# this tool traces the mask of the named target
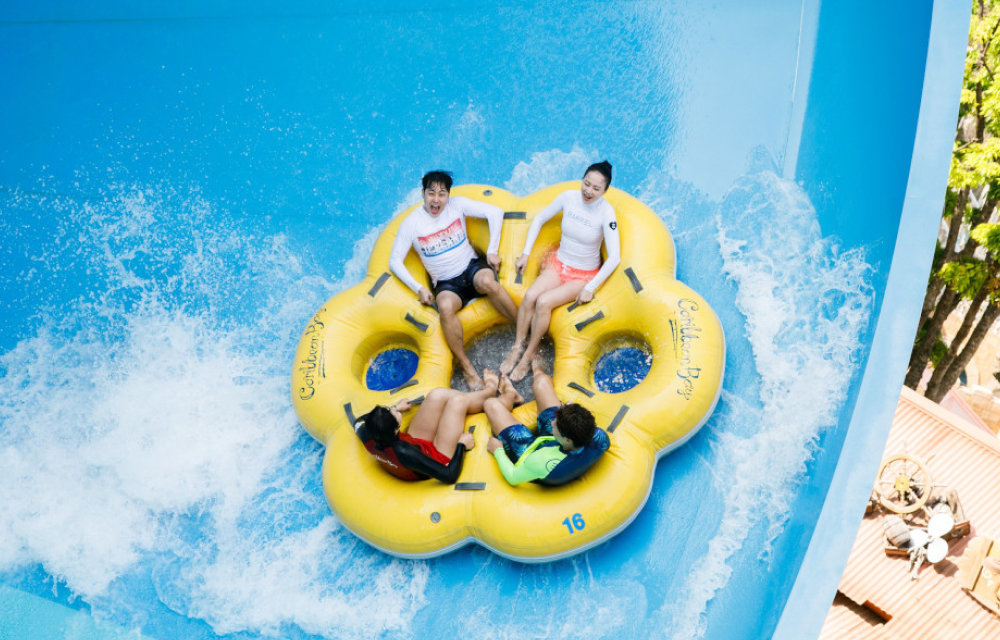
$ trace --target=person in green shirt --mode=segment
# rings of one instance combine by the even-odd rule
[[[499,387],[500,396],[486,400],[483,408],[490,423],[493,434],[487,445],[487,451],[494,456],[505,479],[512,485],[533,481],[547,485],[560,485],[578,477],[595,462],[610,446],[608,434],[598,427],[591,412],[576,403],[562,404],[556,395],[551,377],[543,371],[541,358],[535,357],[532,361],[533,383],[532,388],[539,411],[537,419],[537,435],[519,421],[512,413],[513,405],[523,400],[505,375]]]

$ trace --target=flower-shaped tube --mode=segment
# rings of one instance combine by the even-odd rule
[[[292,375],[292,400],[303,426],[327,447],[322,470],[327,500],[342,523],[367,542],[391,554],[412,558],[431,557],[474,541],[508,558],[529,562],[548,561],[572,555],[606,540],[623,529],[642,509],[651,488],[656,460],[694,435],[712,412],[721,389],[726,348],[720,323],[706,301],[674,277],[674,244],[662,221],[640,201],[613,188],[604,196],[616,210],[620,233],[622,262],[589,304],[555,310],[549,327],[556,354],[552,380],[562,401],[584,404],[610,436],[611,448],[581,477],[560,487],[507,484],[486,448],[490,430],[484,414],[470,416],[465,427],[474,428],[475,448],[467,453],[459,483],[452,486],[430,480],[406,483],[385,472],[367,452],[353,432],[353,419],[377,405],[422,396],[433,388],[450,385],[453,362],[434,310],[420,305],[415,295],[388,271],[388,259],[395,233],[408,210],[390,222],[377,240],[363,282],[329,300],[310,320],[298,345]],[[521,282],[513,270],[533,217],[563,190],[579,188],[578,181],[555,185],[520,199],[499,188],[473,185],[454,188],[452,193],[498,205],[506,212],[500,248],[500,280],[518,303],[538,273],[543,255],[560,240],[560,215],[543,225]],[[601,389],[594,369],[602,357],[624,347],[647,353],[650,369],[634,387],[615,392]],[[417,354],[416,373],[396,388],[380,391],[367,388],[366,373],[380,353],[400,348]],[[483,299],[475,300],[459,313],[467,342],[505,320]],[[469,239],[482,253],[489,237],[485,221],[469,219]],[[537,411],[533,401],[514,410],[524,424],[532,425]],[[427,280],[418,258],[411,251],[406,260],[410,272]]]

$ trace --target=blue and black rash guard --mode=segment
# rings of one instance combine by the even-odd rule
[[[367,451],[378,461],[381,466],[394,476],[407,481],[415,481],[433,478],[445,484],[455,484],[461,472],[466,446],[459,442],[449,464],[444,465],[428,457],[416,446],[398,439],[389,447],[379,448],[363,423],[359,421],[355,426],[355,431]]]

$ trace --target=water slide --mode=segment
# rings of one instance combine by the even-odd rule
[[[773,0],[746,2],[374,0],[362,6],[324,2],[14,2],[0,8],[3,99],[0,108],[0,638],[149,638],[420,638],[435,635],[511,638],[810,638],[818,633],[853,540],[890,423],[916,323],[944,195],[968,26],[969,2]],[[473,545],[430,561],[399,560],[372,549],[339,524],[325,502],[319,476],[323,449],[299,427],[288,397],[288,375],[299,332],[322,301],[359,282],[377,233],[394,215],[419,200],[418,179],[429,168],[450,168],[459,183],[493,184],[522,196],[559,181],[579,179],[584,166],[607,157],[615,166],[614,186],[640,198],[664,221],[676,240],[679,278],[704,296],[719,316],[727,337],[726,379],[716,412],[694,439],[659,461],[649,501],[634,522],[610,542],[558,563],[525,566]]]

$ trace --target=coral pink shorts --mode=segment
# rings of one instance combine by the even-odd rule
[[[560,281],[560,285],[573,280],[585,281],[590,281],[599,271],[599,269],[587,270],[577,269],[566,265],[558,259],[556,250],[551,250],[545,258],[545,268],[554,270],[559,275]]]

